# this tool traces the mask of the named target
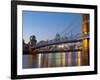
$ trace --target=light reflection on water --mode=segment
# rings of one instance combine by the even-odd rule
[[[66,53],[49,53],[34,55],[23,55],[23,68],[36,68],[51,67],[64,67],[67,66],[65,67],[70,66],[79,66],[83,63],[81,61],[82,55],[81,57],[81,52],[68,52]]]

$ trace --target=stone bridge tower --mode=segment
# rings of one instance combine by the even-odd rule
[[[82,42],[82,65],[89,65],[89,39],[84,39]],[[89,14],[83,14],[82,17],[82,30],[83,36],[88,35],[89,35],[90,30],[89,29],[90,25],[89,22],[90,18],[89,20]]]
[[[37,68],[38,66],[38,54],[32,52],[32,47],[35,47],[37,42],[36,38],[33,34],[31,37],[30,35],[29,48],[29,62],[30,66],[28,67],[33,68]]]

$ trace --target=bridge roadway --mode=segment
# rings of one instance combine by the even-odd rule
[[[79,39],[67,40],[58,41],[50,43],[42,44],[43,45],[38,45],[35,47],[31,47],[32,51],[33,50],[43,47],[53,45],[57,45],[65,43],[71,43],[80,42],[84,39],[89,39],[89,36],[84,36],[86,37],[83,37]]]

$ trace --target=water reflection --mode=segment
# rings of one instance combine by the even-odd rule
[[[55,53],[46,53],[44,54],[42,53],[34,55],[30,54],[32,55],[25,55],[27,54],[23,55],[23,68],[39,68],[54,67],[63,67],[67,66],[65,67],[72,66],[80,66],[82,63],[82,52],[80,51],[76,52],[69,52]]]

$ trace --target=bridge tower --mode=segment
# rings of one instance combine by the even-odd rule
[[[82,65],[89,65],[89,39],[83,39],[82,44]],[[83,14],[82,17],[82,30],[83,36],[90,34],[89,33],[89,14]]]
[[[35,68],[38,67],[38,54],[33,53],[32,51],[32,47],[35,47],[37,42],[36,38],[33,34],[31,37],[30,35],[29,48],[29,55],[30,53],[29,58],[29,63],[31,68]]]
[[[32,47],[35,47],[37,42],[36,38],[33,34],[32,36],[30,36],[29,40],[30,38],[30,40],[28,44],[29,46],[29,51],[31,55],[32,51],[32,49],[31,51]]]
[[[33,36],[30,36],[30,45],[31,47],[35,47],[36,46],[36,42],[37,42],[36,38],[33,34]]]

